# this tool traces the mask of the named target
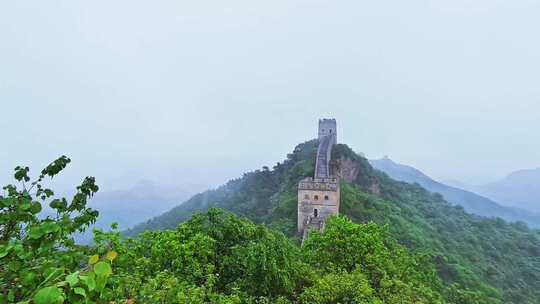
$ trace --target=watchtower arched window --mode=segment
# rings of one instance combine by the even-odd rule
[[[318,209],[314,209],[314,217],[318,217]]]
[[[319,195],[315,195],[314,197],[314,201],[315,199],[317,201],[319,197],[317,196]]]
[[[324,198],[325,200],[329,200],[329,196],[327,195],[325,195]]]

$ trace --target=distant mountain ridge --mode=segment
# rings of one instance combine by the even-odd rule
[[[497,181],[482,185],[469,185],[456,181],[452,181],[452,184],[463,189],[483,195],[504,205],[529,210],[535,212],[540,213],[540,167],[533,169],[529,169],[516,171]]]
[[[393,179],[409,183],[417,183],[429,191],[441,194],[448,202],[462,206],[468,212],[482,216],[495,217],[499,217],[509,221],[522,221],[536,228],[540,227],[540,214],[536,214],[525,210],[504,206],[490,199],[469,191],[464,190],[441,183],[434,180],[419,170],[413,167],[397,163],[388,158],[376,160],[369,160],[370,164],[376,169],[382,171],[387,174]]]
[[[106,228],[113,222],[117,222],[120,229],[126,229],[136,224],[160,214],[181,203],[198,192],[206,190],[206,187],[201,185],[170,185],[160,184],[147,180],[142,180],[129,189],[112,191],[98,192],[89,202],[89,206],[100,211],[100,216],[95,226],[101,228]]]
[[[180,204],[197,193],[206,190],[208,187],[201,185],[165,185],[146,180],[142,180],[129,189],[98,192],[88,201],[88,206],[99,211],[99,216],[96,222],[91,228],[95,228],[109,230],[111,223],[117,223],[119,229],[127,229],[139,223],[161,214],[175,206]],[[89,243],[92,239],[92,229],[88,229],[83,233],[77,234],[75,239],[79,242],[84,243]],[[45,215],[54,216],[53,210],[47,206],[45,208]]]

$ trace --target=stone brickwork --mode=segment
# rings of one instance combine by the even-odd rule
[[[337,127],[336,120],[334,119],[320,119],[319,121],[318,134],[318,139],[321,140],[321,138],[326,136],[329,135],[334,135],[334,140],[332,143],[332,145],[336,144],[337,134]]]
[[[339,212],[340,194],[339,181],[337,178],[330,176],[330,162],[332,147],[337,143],[336,123],[335,119],[320,119],[319,124],[318,137],[319,141],[314,178],[309,177],[300,181],[298,187],[298,232],[302,234],[305,238],[310,229],[324,230],[324,226],[326,218]]]
[[[321,179],[306,178],[300,182],[298,193],[298,230],[301,234],[307,226],[312,226],[317,223],[318,227],[314,227],[321,231],[324,227],[324,220],[329,216],[333,214],[337,214],[339,210],[339,197],[340,199],[339,183],[334,179],[321,180]]]

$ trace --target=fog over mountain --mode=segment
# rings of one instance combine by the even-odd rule
[[[141,180],[133,186],[129,188],[120,190],[98,191],[88,202],[88,206],[99,211],[99,216],[96,223],[91,227],[109,230],[112,223],[118,223],[118,229],[127,229],[138,223],[146,221],[182,203],[192,196],[209,188],[208,186],[193,184],[162,184],[148,180]],[[92,229],[88,229],[85,233],[77,235],[76,240],[86,243],[90,241],[92,236]],[[46,205],[44,207],[44,216],[49,215],[53,216],[52,209]],[[63,195],[71,197],[68,193]]]
[[[389,153],[401,161],[423,169],[437,179],[458,179],[471,184],[484,183],[515,169],[539,167],[537,132],[540,128],[540,85],[540,39],[535,39],[540,23],[538,1],[521,0],[511,1],[348,1],[312,0],[286,1],[239,0],[225,1],[94,1],[59,1],[53,5],[47,2],[3,1],[0,5],[0,89],[2,148],[0,152],[0,185],[12,182],[11,169],[20,164],[38,170],[63,153],[73,159],[73,164],[55,184],[68,189],[88,174],[96,177],[98,185],[124,189],[144,178],[175,183],[199,183],[217,186],[255,167],[275,164],[299,139],[314,137],[313,121],[321,117],[336,117],[340,123],[340,140],[373,159]]]
[[[515,171],[500,180],[481,185],[469,185],[459,181],[449,181],[448,183],[460,188],[468,190],[482,195],[499,202],[504,205],[525,209],[535,212],[540,212],[540,168]]]
[[[202,185],[164,185],[144,179],[129,189],[106,192],[98,192],[89,202],[89,207],[99,210],[100,214],[96,226],[102,228],[106,228],[113,222],[117,222],[120,229],[126,229],[137,223],[151,218],[183,202],[196,193],[209,189]]]
[[[0,303],[164,303],[327,304],[331,303],[528,304],[540,304],[540,169],[508,172],[540,166],[538,132],[540,128],[540,0],[390,0],[386,1],[322,0],[247,0],[207,1],[59,0],[55,1],[0,1]],[[93,227],[108,230],[113,222],[119,223],[117,232],[92,234]],[[456,188],[437,181],[456,179]],[[393,159],[373,160],[384,155],[392,155]]]
[[[439,193],[449,202],[463,207],[468,212],[479,215],[490,217],[499,217],[509,221],[522,221],[527,223],[533,227],[540,227],[540,213],[537,213],[513,207],[503,206],[497,202],[471,192],[460,189],[460,187],[453,187],[436,181],[431,178],[419,170],[410,166],[397,163],[386,157],[378,160],[370,160],[370,164],[375,168],[386,173],[393,179],[410,183],[417,183],[426,189],[432,192]]]

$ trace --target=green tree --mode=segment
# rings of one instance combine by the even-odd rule
[[[31,180],[29,167],[16,167],[14,177],[20,186],[10,185],[3,188],[5,195],[0,197],[0,302],[7,302],[60,303],[67,301],[74,303],[81,302],[91,299],[98,299],[104,290],[108,279],[112,272],[110,264],[112,255],[102,259],[96,255],[85,262],[88,258],[83,249],[76,245],[72,237],[73,232],[82,232],[97,219],[98,212],[86,206],[87,201],[98,189],[93,177],[86,177],[77,189],[76,193],[70,201],[64,198],[55,198],[53,190],[43,187],[44,179],[52,178],[61,172],[70,162],[69,158],[62,156],[43,169],[37,179]],[[46,201],[55,212],[55,216],[40,217],[38,215]],[[86,264],[82,269],[81,263]]]
[[[351,273],[344,272],[338,273],[332,273],[325,275],[312,286],[303,290],[301,297],[301,302],[307,304],[330,304],[334,303],[351,304],[361,303],[382,304],[383,302],[374,295],[374,290],[370,287],[368,279],[362,272],[357,269]]]
[[[311,232],[303,247],[304,253],[308,261],[322,273],[354,274],[360,276],[359,272],[365,276],[376,297],[385,303],[442,303],[442,298],[439,292],[442,288],[442,284],[436,275],[434,269],[427,261],[420,256],[415,256],[399,245],[389,236],[387,227],[382,227],[373,223],[359,225],[342,216],[333,216],[327,220],[325,231],[321,233],[316,231]]]

